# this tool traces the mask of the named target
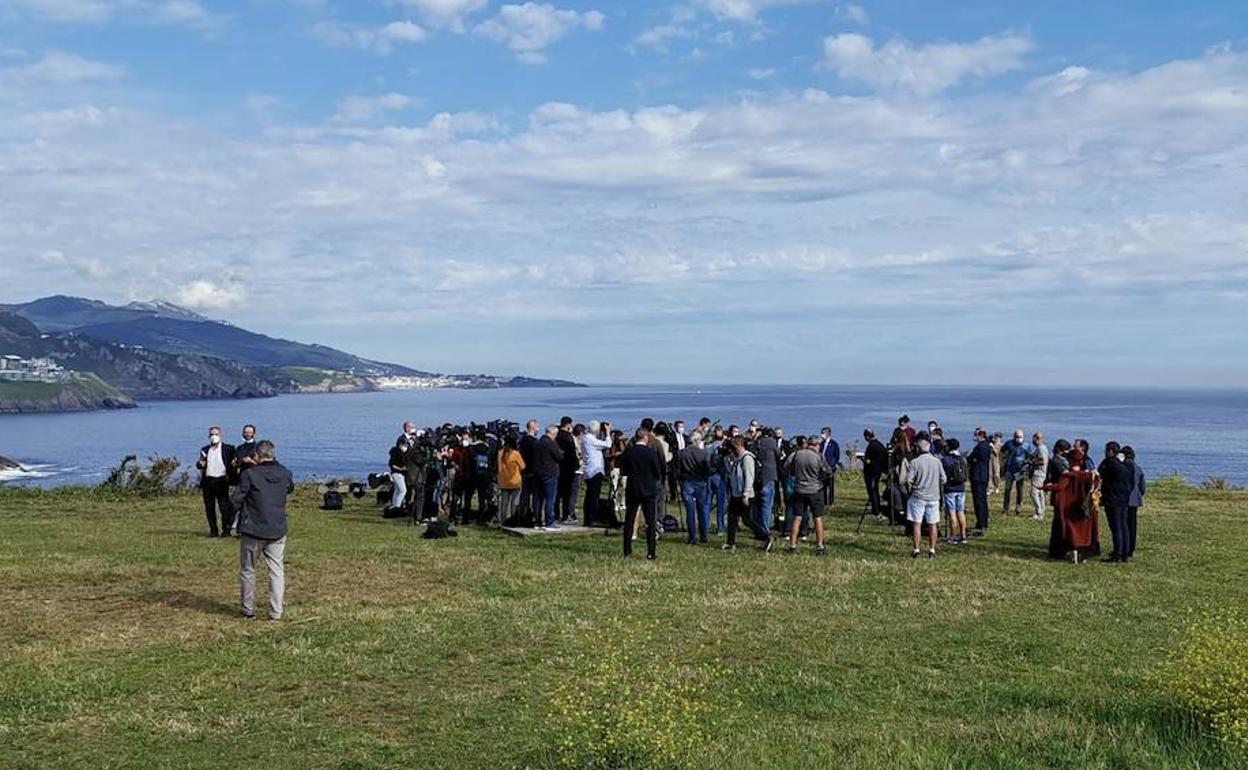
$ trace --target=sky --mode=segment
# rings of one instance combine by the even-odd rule
[[[749,0],[500,2],[487,0],[0,0],[0,303],[60,293],[114,301],[165,299],[250,329],[434,371],[565,377],[593,383],[895,383],[1248,387],[1248,23],[1242,0],[921,1]]]

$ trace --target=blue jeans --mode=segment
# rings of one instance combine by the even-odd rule
[[[727,500],[727,485],[723,477],[713,473],[708,482],[709,497],[715,508],[716,518],[716,530],[721,535],[726,532]]]
[[[688,536],[688,542],[693,543],[697,540],[706,541],[709,524],[710,508],[709,485],[707,481],[691,480],[681,482],[682,497],[686,514],[686,525]]]
[[[555,523],[555,518],[556,506],[558,495],[559,479],[558,475],[553,477],[540,479],[543,495],[544,525],[549,527]]]
[[[754,515],[761,531],[770,532],[772,527],[775,486],[775,481],[767,481],[762,483],[761,491],[755,500],[755,506]]]

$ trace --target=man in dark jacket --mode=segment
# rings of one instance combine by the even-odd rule
[[[643,428],[637,430],[633,442],[621,456],[620,461],[623,474],[627,476],[626,489],[626,518],[622,533],[623,541],[623,553],[625,557],[631,556],[633,536],[639,508],[646,522],[647,560],[655,560],[657,553],[657,509],[661,494],[664,475],[663,461],[656,452],[646,444],[650,433]]]
[[[824,489],[824,504],[829,505],[835,504],[836,490],[836,474],[841,462],[841,451],[839,443],[833,438],[831,428],[824,426],[821,431],[821,437],[819,451],[824,460],[832,472]]]
[[[1102,503],[1111,532],[1113,541],[1113,552],[1102,561],[1113,563],[1121,563],[1126,561],[1128,548],[1126,526],[1126,514],[1134,481],[1134,472],[1119,455],[1121,449],[1119,443],[1110,441],[1105,446],[1105,458],[1098,467],[1098,472],[1101,478]]]
[[[537,491],[540,495],[541,505],[535,513],[535,524],[538,529],[560,528],[555,520],[556,504],[558,495],[561,463],[564,459],[564,454],[557,441],[560,430],[558,426],[552,425],[546,429],[546,433],[537,443],[534,449],[534,473],[537,479]]]
[[[292,474],[275,460],[274,444],[268,441],[259,441],[255,451],[256,463],[243,471],[232,502],[239,512],[241,612],[245,618],[255,618],[255,564],[261,553],[266,561],[269,583],[269,619],[280,620],[284,609],[284,551],[287,533],[286,498],[294,489]]]
[[[772,430],[763,429],[758,439],[754,452],[757,462],[757,470],[756,485],[758,493],[754,515],[757,522],[764,531],[771,532],[776,486],[779,476],[778,460],[779,456],[779,446]]]
[[[709,480],[711,473],[709,456],[703,445],[703,436],[695,431],[688,444],[676,455],[677,475],[679,476],[681,497],[686,513],[687,543],[692,545],[698,542],[707,544],[710,512]]]
[[[483,524],[489,521],[490,517],[489,507],[492,500],[493,484],[497,471],[497,453],[492,450],[483,431],[476,431],[473,437],[473,442],[466,448],[465,467],[467,474],[467,481],[463,509],[465,520],[471,517],[472,500],[475,494],[478,505],[476,521]]]
[[[867,443],[862,457],[863,475],[871,514],[877,517],[881,515],[881,508],[879,487],[880,481],[888,469],[889,458],[887,449],[884,444],[877,439],[873,430],[868,428],[863,430],[863,437]]]
[[[519,511],[532,513],[534,521],[539,519],[540,484],[535,472],[535,453],[540,437],[538,420],[530,419],[526,422],[525,431],[520,436],[518,442],[518,449],[524,462],[525,467],[522,473],[522,487],[521,496],[518,507]]]
[[[564,415],[561,419],[556,439],[561,453],[560,469],[557,486],[558,504],[558,520],[563,521],[571,521],[576,519],[575,509],[577,489],[577,476],[580,470],[580,463],[576,441],[573,431],[574,427],[572,418]]]
[[[973,507],[976,519],[974,534],[983,535],[989,526],[990,504],[988,498],[988,488],[993,460],[992,447],[986,431],[982,426],[975,430],[976,445],[971,449],[966,459],[968,480],[971,485]]]
[[[234,519],[234,510],[231,505],[229,488],[237,477],[237,461],[235,449],[232,445],[223,442],[221,428],[214,426],[209,429],[209,443],[201,448],[196,466],[200,473],[200,488],[211,537],[230,537]],[[218,514],[220,519],[220,528],[217,523]]]

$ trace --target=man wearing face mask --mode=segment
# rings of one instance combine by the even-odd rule
[[[236,477],[235,469],[237,460],[234,447],[223,442],[220,428],[214,425],[209,431],[209,443],[201,449],[196,466],[200,472],[200,486],[211,537],[229,537],[233,526],[234,512],[229,496],[229,485]],[[220,527],[216,521],[219,515]]]

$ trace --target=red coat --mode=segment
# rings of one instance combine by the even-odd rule
[[[1094,472],[1080,470],[1065,471],[1057,482],[1043,487],[1047,491],[1051,491],[1054,514],[1054,520],[1050,544],[1050,554],[1057,558],[1064,558],[1070,551],[1078,551],[1083,555],[1099,553],[1099,514],[1090,498],[1099,485],[1099,479]]]

